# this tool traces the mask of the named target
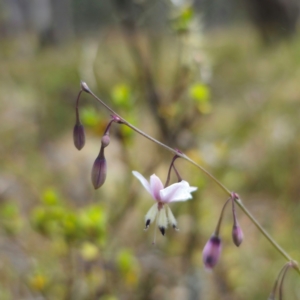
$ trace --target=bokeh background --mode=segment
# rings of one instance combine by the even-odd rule
[[[86,130],[86,146],[79,152],[73,145],[72,134],[75,121],[75,103],[81,78],[101,98],[127,120],[164,143],[180,149],[207,169],[231,190],[238,192],[249,209],[270,233],[295,259],[300,260],[300,183],[300,121],[300,65],[299,0],[194,1],[174,0],[87,0],[0,0],[0,277],[0,300],[39,299],[71,300],[160,299],[206,299],[267,299],[279,271],[285,262],[241,211],[237,210],[238,218],[245,235],[244,243],[237,249],[231,241],[232,215],[228,206],[221,230],[223,250],[220,262],[212,272],[205,271],[202,262],[201,251],[215,228],[226,195],[197,169],[184,160],[175,161],[182,177],[198,188],[192,201],[171,205],[178,220],[179,232],[168,229],[164,238],[158,233],[156,246],[152,245],[155,226],[144,232],[144,215],[154,202],[130,171],[137,170],[147,178],[154,172],[165,181],[172,154],[116,123],[111,128],[111,142],[105,153],[108,165],[108,174],[104,186],[95,191],[90,181],[91,168],[100,148],[100,139],[110,118],[109,113],[89,95],[83,94],[80,101],[80,116]],[[300,277],[294,270],[288,272],[284,286],[284,299],[300,299]]]

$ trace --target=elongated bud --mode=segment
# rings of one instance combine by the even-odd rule
[[[107,170],[107,165],[106,160],[104,156],[104,149],[102,146],[100,152],[93,165],[91,177],[94,188],[97,189],[101,187],[104,183],[106,178]]]
[[[84,147],[85,143],[85,133],[84,126],[79,122],[81,121],[77,121],[74,127],[73,132],[73,139],[75,147],[79,150],[80,150]]]
[[[243,232],[241,228],[238,223],[233,225],[232,233],[232,237],[234,244],[238,247],[239,247],[243,240],[244,234],[243,236]]]
[[[110,138],[108,134],[105,134],[101,139],[101,146],[104,148],[108,146],[110,142]]]
[[[238,223],[235,208],[235,201],[238,200],[239,200],[239,195],[233,192],[231,195],[232,205],[233,223],[232,234],[232,238],[234,243],[238,248],[242,242],[244,237],[243,232],[241,228]]]
[[[206,244],[203,250],[202,256],[204,265],[206,269],[212,269],[217,263],[219,259],[221,252],[221,239],[215,234],[211,236],[211,237]]]

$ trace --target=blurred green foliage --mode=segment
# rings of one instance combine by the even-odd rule
[[[185,33],[190,29],[191,23],[194,19],[194,10],[192,6],[187,6],[182,8],[177,12],[177,16],[172,20],[172,26],[175,31],[179,33]]]
[[[199,112],[204,114],[209,113],[211,112],[212,108],[210,101],[211,96],[210,93],[209,87],[205,85],[200,83],[198,83],[191,86],[189,92],[191,98],[196,102]]]
[[[20,232],[22,225],[22,219],[19,211],[19,207],[14,203],[6,202],[8,203],[3,203],[0,208],[0,220],[1,226],[7,235],[11,235],[13,236]]]
[[[65,201],[61,200],[55,191],[51,189],[47,189],[42,196],[42,205],[38,206],[32,211],[31,218],[32,225],[36,231],[47,237],[57,239],[55,238],[60,238],[64,239],[66,243],[75,245],[88,241],[95,243],[97,245],[104,245],[106,237],[106,222],[105,211],[102,206],[97,205],[87,206],[79,210],[66,206]]]
[[[133,102],[133,98],[132,93],[129,86],[124,83],[116,85],[112,88],[111,94],[111,97],[113,102],[117,108],[123,110],[121,109],[127,110],[131,108],[132,108]]]

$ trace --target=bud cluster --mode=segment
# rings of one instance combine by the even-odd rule
[[[111,115],[112,118],[108,124],[101,139],[101,147],[98,155],[94,163],[92,168],[91,177],[92,183],[95,189],[100,188],[104,183],[106,179],[107,169],[107,164],[104,153],[104,149],[109,145],[110,141],[109,130],[112,123],[117,123],[122,124],[123,122],[121,118],[116,115]],[[81,82],[81,89],[77,97],[76,105],[75,109],[76,115],[76,122],[73,131],[73,139],[75,147],[80,150],[84,147],[85,143],[85,132],[84,127],[80,120],[79,113],[79,108],[78,108],[80,96],[83,91],[88,93],[92,93],[88,86],[85,82]]]
[[[109,145],[110,141],[109,130],[113,122],[114,123],[122,123],[119,117],[113,115],[111,120],[108,124],[105,130],[104,134],[101,139],[101,146],[100,151],[93,165],[91,176],[92,183],[95,189],[97,189],[101,187],[104,183],[106,179],[107,169],[107,163],[104,154],[104,148],[105,148]]]
[[[232,193],[230,198],[226,201],[221,212],[215,231],[206,244],[203,250],[202,256],[204,265],[205,265],[206,269],[212,269],[217,263],[219,259],[221,252],[221,239],[219,236],[220,229],[222,221],[225,208],[230,200],[232,203],[233,224],[232,233],[232,238],[235,245],[239,247],[243,240],[243,232],[237,220],[235,209],[235,201],[239,200],[239,196],[235,193]]]

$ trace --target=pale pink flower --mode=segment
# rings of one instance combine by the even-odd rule
[[[191,193],[197,190],[197,187],[190,186],[188,182],[183,180],[179,182],[164,188],[163,184],[159,178],[154,173],[150,178],[150,182],[147,181],[140,173],[136,171],[132,171],[133,175],[139,180],[144,187],[149,193],[156,202],[150,209],[147,213],[145,217],[145,231],[149,226],[155,219],[157,216],[157,225],[163,236],[169,223],[174,229],[177,229],[177,222],[168,204],[172,202],[185,201],[192,199]]]

